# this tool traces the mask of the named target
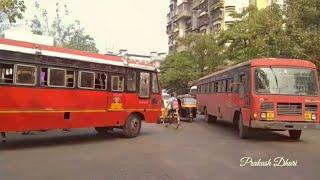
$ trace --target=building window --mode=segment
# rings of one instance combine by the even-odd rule
[[[90,89],[94,89],[94,84],[95,80],[94,76],[96,75],[92,72],[87,72],[81,71],[80,74],[79,79],[80,77],[79,86],[81,88]]]
[[[131,91],[132,92],[137,90],[137,73],[131,70],[129,72],[128,70],[127,77],[127,91]]]
[[[49,86],[58,87],[65,87],[66,85],[66,70],[64,69],[60,69],[50,68],[49,82]]]
[[[140,97],[145,98],[149,98],[150,94],[150,73],[141,72],[140,75],[140,91],[139,93]]]
[[[107,86],[107,75],[103,73],[95,73],[95,89],[106,90]]]
[[[158,74],[154,73],[152,75],[152,93],[159,93],[159,87],[158,82],[157,75]]]
[[[14,65],[6,64],[4,64],[0,63],[0,84],[13,84],[13,71]]]
[[[112,91],[114,91],[123,92],[124,90],[124,77],[122,76],[113,76],[115,75],[111,76],[111,85]]]
[[[36,83],[36,68],[35,66],[21,65],[16,65],[16,76],[15,80],[16,84],[29,85],[35,85]]]

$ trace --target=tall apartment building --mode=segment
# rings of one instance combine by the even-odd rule
[[[249,0],[184,0],[178,3],[178,0],[170,0],[170,10],[167,16],[168,21],[167,28],[167,33],[169,37],[169,53],[176,51],[180,51],[184,49],[184,47],[177,44],[179,38],[183,38],[189,33],[202,33],[200,34],[218,33],[223,30],[228,28],[229,25],[233,23],[236,20],[230,16],[231,13],[237,11],[239,12],[249,5]]]
[[[190,32],[191,30],[191,14],[192,16],[191,11],[192,0],[184,0],[178,4],[177,0],[170,0],[170,7],[169,5],[170,10],[168,14],[167,15],[167,33],[169,37],[169,42],[168,40],[169,48],[169,52],[176,50],[182,49],[184,47],[178,46],[177,45],[177,40],[186,36],[186,34]]]
[[[209,34],[215,34],[227,29],[235,20],[231,15],[231,13],[236,12],[240,12],[251,4],[257,6],[258,9],[262,9],[265,8],[273,3],[284,5],[285,0],[179,0],[170,0],[170,10],[167,16],[168,21],[167,28],[167,32],[169,39],[168,46],[169,44],[169,53],[176,51],[180,51],[185,48],[177,43],[179,38],[185,37],[188,33]]]

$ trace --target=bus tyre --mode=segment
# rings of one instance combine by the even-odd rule
[[[141,120],[138,116],[134,115],[130,115],[127,120],[123,128],[123,133],[126,138],[132,138],[136,137],[140,134],[141,126]]]
[[[113,130],[113,128],[111,127],[95,127],[95,131],[96,130],[98,134],[107,134],[108,132]]]
[[[238,122],[239,128],[239,137],[242,139],[247,139],[251,137],[251,133],[250,129],[251,130],[250,128],[245,126],[243,122],[242,114],[240,114],[239,117],[239,124]]]
[[[300,139],[302,131],[300,130],[289,130],[289,134],[291,139],[298,140]]]
[[[208,123],[213,123],[217,121],[217,118],[216,117],[209,114],[208,113],[206,109],[205,111],[205,121]]]

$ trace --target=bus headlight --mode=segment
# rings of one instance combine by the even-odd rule
[[[311,120],[315,121],[316,119],[317,121],[317,114],[312,114],[311,116]]]
[[[270,111],[271,112],[261,112],[260,114],[260,118],[263,120],[274,120],[275,116],[274,118],[274,112]]]
[[[266,112],[262,112],[260,115],[261,119],[266,119],[267,117],[267,113]]]
[[[272,111],[268,112],[267,113],[267,120],[274,120],[275,119],[274,112]]]

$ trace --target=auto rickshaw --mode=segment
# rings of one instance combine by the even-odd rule
[[[196,98],[194,96],[187,94],[188,95],[183,95],[178,97],[179,103],[179,114],[180,118],[182,121],[186,121],[193,122],[194,120],[195,117],[196,119],[197,111]]]

